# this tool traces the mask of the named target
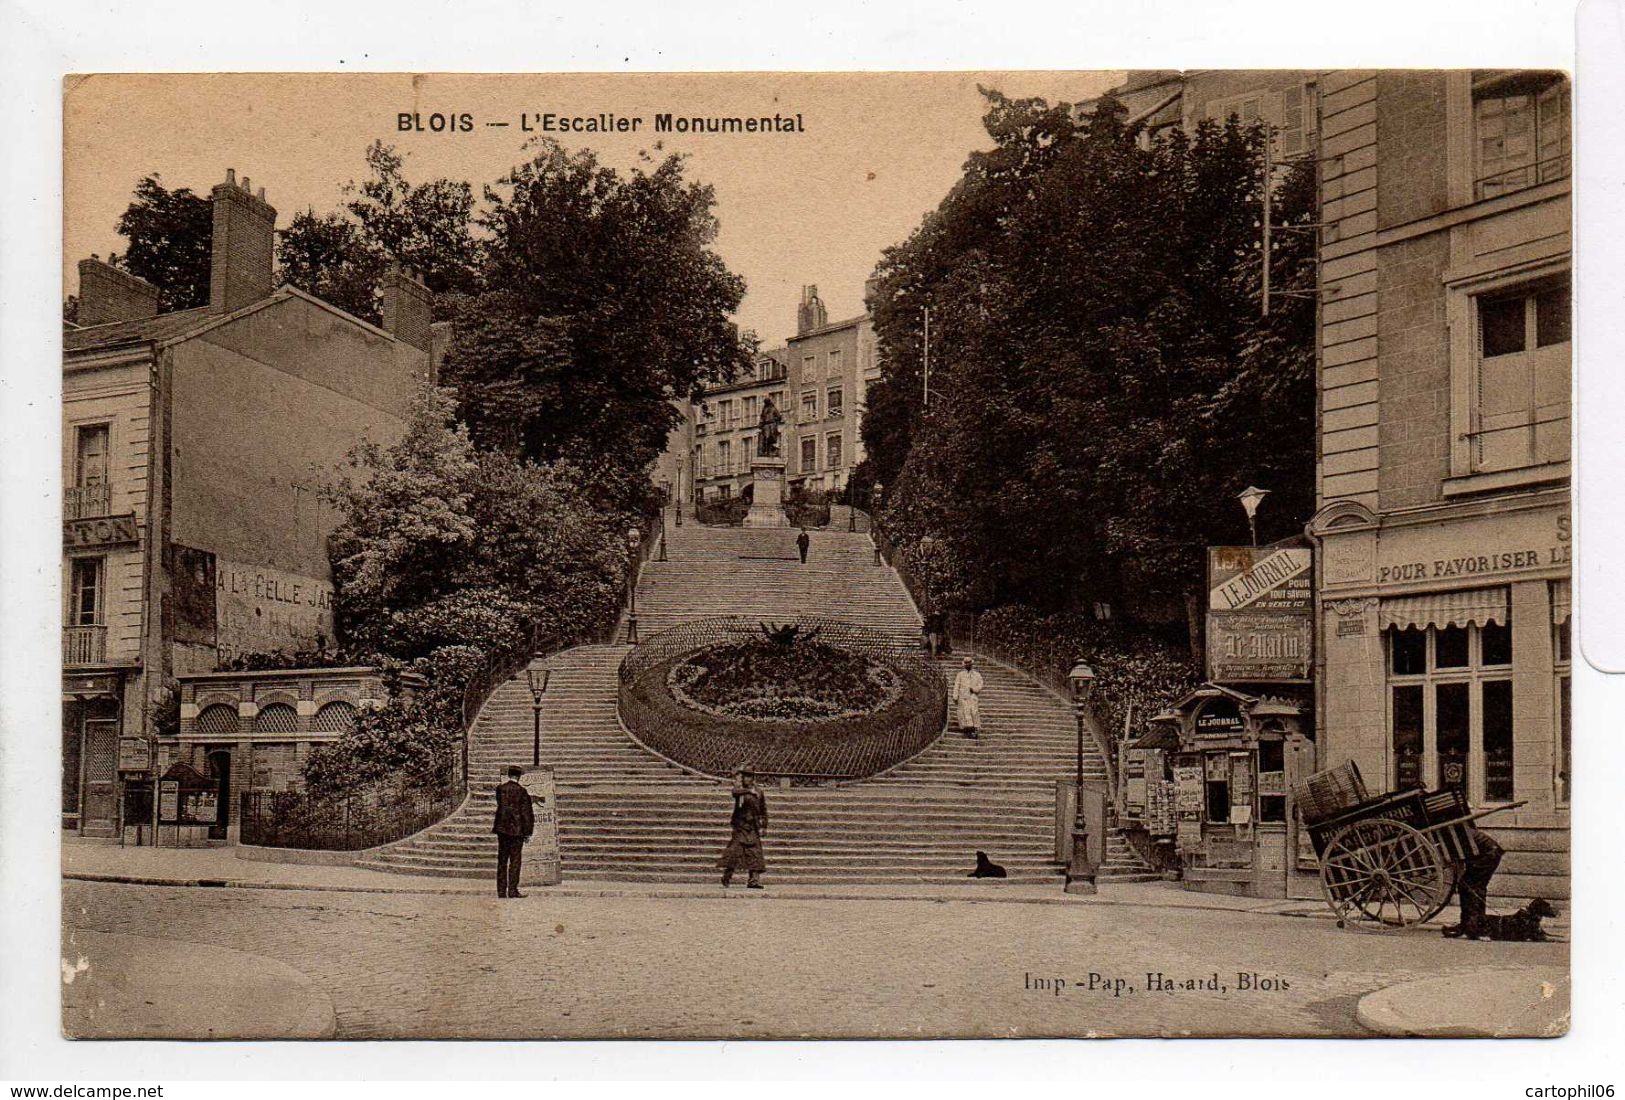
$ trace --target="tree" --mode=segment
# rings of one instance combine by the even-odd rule
[[[623,471],[643,471],[659,453],[678,417],[673,404],[687,399],[707,380],[727,378],[749,365],[750,348],[727,318],[742,300],[744,286],[711,248],[717,229],[712,188],[684,179],[682,158],[673,156],[623,175],[598,163],[591,151],[568,152],[554,141],[536,142],[534,156],[484,193],[489,210],[479,219],[487,234],[481,293],[461,311],[441,376],[458,395],[458,410],[479,445],[505,448],[530,461],[609,462]]]
[[[287,228],[279,231],[278,256],[281,282],[299,288],[376,325],[381,319],[377,293],[388,262],[383,254],[369,245],[358,226],[335,213],[319,216],[310,209],[295,216]]]
[[[202,307],[209,303],[212,238],[212,201],[185,188],[165,189],[157,172],[138,180],[132,201],[118,221],[117,230],[129,242],[125,253],[112,261],[118,267],[157,286],[160,292],[159,311],[164,312]]]
[[[281,280],[376,324],[380,318],[381,281],[392,260],[415,273],[435,295],[435,318],[442,321],[455,315],[457,299],[474,291],[476,285],[478,245],[472,233],[473,191],[469,183],[442,179],[412,185],[403,177],[404,157],[392,147],[376,141],[366,150],[365,161],[372,174],[362,182],[349,181],[343,192],[351,197],[342,210],[319,216],[307,210],[278,232],[278,257]]]
[[[1105,599],[1153,621],[1179,621],[1202,582],[1204,546],[1247,537],[1235,493],[1250,481],[1275,489],[1272,531],[1289,534],[1313,509],[1313,236],[1287,232],[1273,258],[1275,285],[1295,291],[1260,319],[1257,258],[1263,127],[1210,123],[1146,146],[1108,98],[1080,124],[1072,109],[988,94],[993,151],[971,157],[961,182],[910,238],[883,258],[873,310],[886,373],[872,392],[864,430],[877,476],[888,483],[885,522],[918,580],[943,604],[978,608],[1023,603],[1047,614]],[[1295,168],[1276,187],[1277,219],[1304,225],[1313,219],[1313,172]],[[922,400],[920,311],[931,308],[932,363],[929,405]]]

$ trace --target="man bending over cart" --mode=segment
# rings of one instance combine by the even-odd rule
[[[1468,823],[1465,827],[1473,842],[1471,847],[1477,851],[1460,862],[1457,877],[1461,923],[1443,928],[1442,933],[1447,938],[1488,939],[1485,917],[1487,902],[1487,888],[1504,854],[1502,847],[1485,832]]]

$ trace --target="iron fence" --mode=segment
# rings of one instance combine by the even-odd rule
[[[459,782],[433,788],[420,788],[393,781],[370,785],[342,795],[315,795],[301,791],[248,791],[241,796],[240,833],[242,843],[261,846],[342,851],[360,850],[396,841],[424,829],[450,814],[462,800],[464,790]]]
[[[941,736],[947,717],[947,687],[938,669],[917,650],[882,633],[837,620],[797,617],[792,623],[806,631],[816,630],[818,643],[864,655],[887,666],[900,678],[900,694],[876,712],[821,721],[757,720],[727,717],[694,710],[673,699],[666,682],[669,670],[687,656],[720,643],[760,640],[762,622],[742,617],[718,617],[679,625],[651,637],[623,660],[619,672],[618,708],[624,726],[647,748],[691,770],[718,777],[727,776],[740,762],[751,762],[761,777],[787,779],[794,783],[819,783],[863,778],[887,770],[919,753]]]

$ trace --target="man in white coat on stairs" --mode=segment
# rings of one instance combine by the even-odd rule
[[[952,693],[953,700],[957,709],[957,718],[960,729],[968,737],[974,739],[979,736],[980,718],[980,695],[984,686],[983,676],[975,670],[973,658],[965,657],[963,667],[955,676]]]

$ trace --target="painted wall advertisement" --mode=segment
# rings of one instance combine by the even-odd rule
[[[259,566],[251,566],[220,560],[215,571],[215,608],[217,619],[217,645],[220,659],[228,660],[244,652],[302,651],[333,644],[333,586],[327,581]]]
[[[1207,619],[1207,678],[1216,682],[1298,682],[1310,678],[1313,634],[1313,551],[1302,546],[1272,546],[1268,547],[1209,547],[1208,573],[1210,597]]]

